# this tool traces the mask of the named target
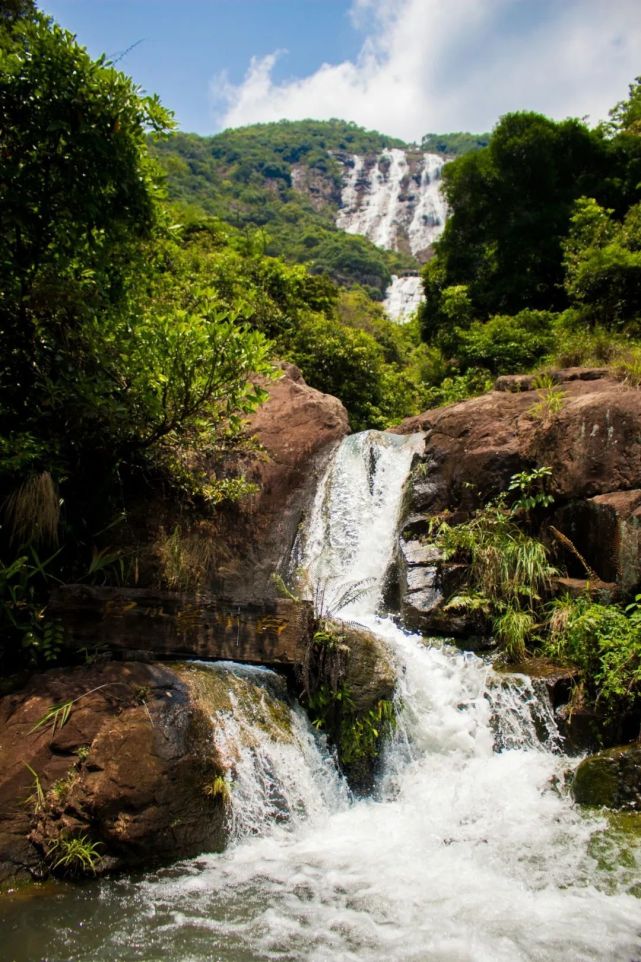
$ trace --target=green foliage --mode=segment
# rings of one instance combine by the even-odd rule
[[[343,765],[352,766],[365,762],[370,762],[378,757],[381,745],[386,738],[392,735],[396,727],[396,713],[394,703],[388,699],[381,699],[364,715],[356,715],[352,709],[344,713],[341,719],[337,745],[339,757]]]
[[[641,695],[641,614],[637,602],[624,611],[617,606],[597,604],[586,596],[577,599],[565,598],[553,602],[550,622],[551,630],[545,648],[546,652],[556,658],[565,659],[580,668],[589,693],[594,700],[604,702],[609,708],[629,708]]]
[[[462,561],[468,565],[467,589],[449,601],[449,607],[475,611],[491,618],[495,636],[511,661],[522,657],[537,625],[536,607],[549,592],[552,577],[558,572],[549,562],[547,551],[543,543],[523,531],[517,520],[529,517],[530,512],[537,507],[548,507],[552,500],[543,488],[550,475],[550,469],[544,467],[514,475],[507,490],[517,497],[510,509],[505,494],[476,511],[469,521],[453,526],[441,519],[433,523],[435,542],[446,560]]]
[[[606,130],[613,135],[624,133],[637,136],[641,135],[641,77],[637,77],[629,87],[629,95],[627,99],[616,104],[609,113],[610,121],[606,126]]]
[[[529,369],[549,352],[553,344],[552,316],[549,312],[524,310],[513,316],[497,314],[486,322],[474,321],[466,331],[457,327],[446,337],[442,334],[440,341],[457,359],[462,369],[475,368],[484,368],[495,375],[511,373]]]
[[[543,466],[528,471],[518,472],[512,476],[508,485],[507,491],[516,497],[512,505],[512,512],[515,516],[521,512],[527,515],[536,508],[548,508],[554,501],[554,497],[545,489],[553,473],[551,467]]]
[[[300,367],[307,382],[322,391],[339,397],[348,409],[352,429],[383,428],[409,414],[417,412],[420,396],[418,387],[399,365],[386,362],[384,347],[366,330],[345,327],[334,319],[310,315],[302,318],[297,329],[293,334],[286,355]]]
[[[442,153],[455,156],[460,156],[487,147],[491,137],[490,133],[478,134],[473,134],[465,132],[454,132],[447,134],[428,133],[424,135],[421,141],[421,149],[430,152]]]
[[[555,383],[551,376],[542,373],[535,380],[537,401],[532,404],[528,412],[533,418],[546,422],[558,415],[563,408],[568,394]]]
[[[51,733],[52,739],[58,729],[62,729],[69,719],[74,703],[77,699],[69,699],[59,705],[53,706],[42,716],[29,732],[30,734],[48,725],[51,725]]]
[[[609,328],[620,328],[631,321],[641,321],[641,204],[632,205],[621,224],[612,219],[613,211],[604,209],[593,198],[582,197],[576,203],[568,236],[564,244],[564,262],[566,273],[565,287],[569,297],[580,313],[581,319],[593,323],[597,322]]]
[[[31,794],[25,799],[24,804],[29,806],[35,814],[39,814],[44,809],[46,802],[45,795],[39,775],[29,764],[23,763],[31,775],[33,780],[33,789]]]
[[[483,320],[496,314],[513,315],[524,309],[558,310],[566,306],[566,295],[563,289],[563,240],[569,229],[574,201],[586,194],[622,212],[636,199],[637,185],[641,179],[641,142],[627,135],[607,138],[602,130],[590,130],[576,119],[556,123],[538,114],[521,112],[505,115],[494,130],[487,149],[466,154],[445,166],[443,178],[451,214],[437,248],[437,258],[426,268],[425,281],[427,302],[423,310],[423,328],[428,338],[438,326],[444,290],[466,284],[476,319]]]
[[[306,120],[253,125],[236,130],[229,130],[210,138],[181,133],[154,145],[154,152],[165,169],[172,198],[186,204],[194,205],[243,231],[262,228],[267,231],[264,252],[308,265],[312,273],[327,274],[339,283],[365,285],[372,296],[381,299],[394,269],[416,266],[413,258],[380,250],[365,238],[346,234],[336,228],[335,218],[340,196],[340,166],[331,153],[379,153],[386,147],[405,146],[402,142],[336,119],[324,122]]]
[[[495,636],[501,645],[508,660],[516,663],[526,656],[527,642],[531,638],[536,627],[536,620],[534,614],[530,611],[525,611],[509,605],[494,619],[493,625]]]
[[[47,853],[47,858],[53,872],[59,871],[72,876],[78,875],[95,874],[102,856],[98,850],[102,843],[92,843],[86,835],[74,836],[61,835],[50,846]]]
[[[0,657],[5,650],[10,659],[16,662],[23,661],[33,667],[47,667],[56,661],[64,642],[64,632],[59,622],[47,618],[44,600],[48,589],[53,579],[49,570],[58,552],[43,562],[32,545],[24,554],[20,554],[7,565],[0,558]]]
[[[226,806],[231,800],[232,786],[225,776],[217,775],[212,781],[207,783],[203,789],[204,794],[214,799],[220,799]]]

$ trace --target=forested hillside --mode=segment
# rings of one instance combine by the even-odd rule
[[[325,273],[340,283],[364,285],[375,298],[381,298],[395,270],[415,266],[414,260],[392,252],[383,252],[365,238],[346,234],[335,227],[336,213],[340,203],[342,169],[334,154],[379,154],[384,148],[405,146],[402,142],[339,120],[326,122],[307,121],[264,124],[226,131],[209,139],[181,132],[155,144],[152,149],[167,174],[170,197],[188,208],[195,206],[241,230],[264,230],[264,252],[298,263],[306,263],[317,273]]]

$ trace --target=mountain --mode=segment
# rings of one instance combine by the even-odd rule
[[[341,120],[318,121],[307,120],[260,124],[226,131],[208,138],[180,132],[155,145],[154,152],[167,173],[170,197],[188,207],[196,207],[240,229],[264,229],[266,252],[308,265],[313,272],[326,273],[342,285],[360,284],[378,301],[387,294],[391,305],[405,304],[418,292],[417,267],[430,256],[432,244],[443,228],[447,210],[440,191],[441,169],[450,156],[484,144],[483,137],[463,134],[445,135],[427,135],[424,143],[436,141],[440,151],[427,150]],[[397,275],[396,290],[390,289],[393,275]]]

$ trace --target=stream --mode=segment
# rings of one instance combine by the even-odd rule
[[[402,631],[381,609],[385,574],[393,552],[404,485],[420,438],[368,432],[347,438],[337,451],[321,483],[293,564],[306,569],[310,590],[330,613],[373,629],[392,646],[399,673],[397,729],[382,758],[379,782],[371,799],[352,798],[329,752],[297,706],[290,707],[293,741],[283,749],[260,743],[269,736],[256,728],[239,784],[231,791],[232,845],[223,854],[209,854],[151,873],[78,885],[52,883],[22,891],[0,906],[3,962],[329,962],[637,962],[641,957],[641,850],[617,819],[582,811],[570,801],[566,775],[577,763],[564,755],[552,713],[522,676],[497,676],[488,661],[441,642],[428,642]],[[211,671],[250,673],[269,688],[279,682],[267,669],[242,669],[227,665],[212,666]],[[250,726],[239,708],[220,737],[233,737],[233,726]]]

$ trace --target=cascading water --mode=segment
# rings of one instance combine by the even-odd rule
[[[393,321],[400,323],[405,323],[409,321],[423,300],[423,290],[421,278],[417,275],[402,276],[392,275],[392,282],[386,290],[383,306],[386,314]]]
[[[363,234],[380,247],[398,251],[404,246],[415,255],[425,251],[442,232],[447,214],[447,208],[441,190],[441,173],[445,160],[437,154],[409,152],[399,148],[392,148],[383,151],[375,162],[367,164],[362,156],[353,155],[346,170],[336,225],[349,233]]]
[[[402,250],[423,258],[429,247],[441,235],[447,216],[447,206],[441,190],[441,175],[445,160],[441,155],[393,148],[383,151],[375,161],[366,161],[362,156],[352,155],[345,169],[340,207],[335,225],[349,233],[364,235],[377,245],[388,250]],[[402,322],[409,319],[423,299],[420,277],[394,277],[387,290],[384,305],[391,320]]]
[[[392,553],[403,484],[419,440],[371,432],[348,438],[338,450],[319,490],[298,557],[335,598],[365,579],[371,588],[342,610],[340,616],[363,623],[386,638],[396,651],[399,671],[398,728],[384,759],[384,771],[376,800],[349,801],[341,790],[322,791],[305,816],[262,826],[257,838],[248,826],[235,845],[221,855],[204,856],[139,880],[112,881],[57,897],[55,929],[47,955],[23,954],[8,925],[10,959],[76,962],[256,962],[268,959],[296,962],[627,962],[640,958],[639,855],[597,816],[586,816],[572,805],[562,787],[569,760],[560,753],[552,716],[539,706],[528,681],[502,678],[477,657],[403,633],[380,612],[384,576]],[[297,758],[333,785],[325,756],[314,747]],[[30,907],[29,931],[41,924],[37,902]],[[269,765],[281,764],[272,751]]]

